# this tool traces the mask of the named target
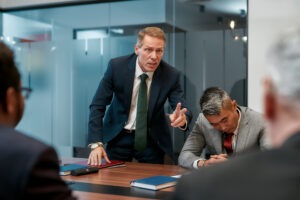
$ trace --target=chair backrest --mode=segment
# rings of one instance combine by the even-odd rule
[[[73,157],[84,158],[88,158],[90,153],[90,149],[86,147],[73,147]]]

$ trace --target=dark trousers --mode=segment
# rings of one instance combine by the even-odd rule
[[[164,163],[164,153],[153,141],[148,134],[147,143],[147,148],[142,152],[138,152],[134,150],[134,132],[129,133],[124,130],[122,130],[116,138],[115,138],[107,144],[106,151],[109,159],[114,160],[131,161],[135,159],[139,162],[147,163],[162,164]]]

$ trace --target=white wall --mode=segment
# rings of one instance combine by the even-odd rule
[[[3,19],[3,15],[0,11],[0,35],[2,35],[3,27],[2,23]]]
[[[248,106],[258,111],[262,111],[263,106],[262,103],[262,78],[265,73],[265,68],[267,64],[265,57],[266,57],[266,53],[272,42],[277,38],[279,33],[283,30],[287,28],[296,24],[300,25],[300,1],[298,0],[249,0],[249,21],[248,54]]]

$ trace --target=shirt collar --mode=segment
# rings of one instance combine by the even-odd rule
[[[237,111],[239,115],[238,123],[237,127],[233,133],[235,134],[233,135],[237,135],[238,133],[239,123],[240,125],[241,113],[240,111],[237,107]]]
[[[148,75],[148,79],[151,80],[153,76],[154,72],[143,72],[140,66],[139,67],[138,59],[137,57],[136,62],[136,64],[135,77],[139,77],[140,75],[144,73]]]

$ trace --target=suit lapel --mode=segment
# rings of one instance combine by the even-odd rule
[[[236,147],[236,151],[239,152],[243,151],[244,149],[247,145],[246,145],[249,134],[250,129],[248,125],[248,120],[243,109],[240,109],[241,113],[241,118],[238,130],[238,133]]]
[[[137,56],[133,56],[129,63],[128,62],[128,66],[126,66],[128,70],[125,71],[125,74],[120,74],[121,78],[122,76],[124,80],[125,78],[124,85],[124,91],[125,95],[124,96],[128,98],[124,98],[124,102],[126,110],[129,114],[131,103],[132,93],[133,89],[133,85],[134,81],[135,73],[136,60]]]
[[[162,80],[160,66],[156,69],[156,70],[153,75],[153,77],[151,85],[148,108],[148,122],[150,118],[151,119],[157,99],[159,95],[160,89],[162,85],[161,80]]]

